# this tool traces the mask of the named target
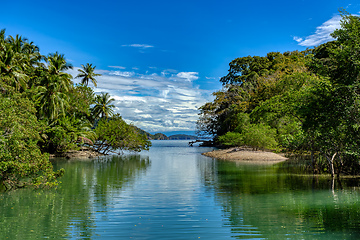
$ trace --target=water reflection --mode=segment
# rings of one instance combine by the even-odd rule
[[[61,179],[62,183],[58,189],[47,191],[22,190],[0,194],[0,213],[2,217],[0,221],[0,238],[19,239],[60,238],[83,239],[247,239],[355,239],[360,233],[359,183],[357,179],[345,179],[339,184],[326,177],[315,177],[298,173],[295,166],[290,163],[267,166],[256,166],[237,164],[233,162],[218,161],[202,156],[200,151],[208,151],[212,149],[189,148],[186,141],[160,141],[153,144],[152,150],[139,155],[80,161],[58,160],[54,163],[56,168],[65,167],[66,175]]]
[[[224,226],[230,227],[234,237],[238,239],[251,239],[255,238],[278,239],[357,239],[360,229],[360,216],[359,191],[354,191],[354,187],[359,187],[359,181],[351,179],[343,179],[341,184],[337,183],[332,191],[332,181],[330,177],[294,174],[294,166],[289,165],[289,163],[270,166],[254,166],[214,160],[205,161],[199,160],[199,167],[203,183],[206,187],[215,191],[216,200],[222,207],[226,220]],[[288,171],[290,166],[292,171]]]
[[[131,187],[132,184],[145,173],[149,166],[149,159],[136,155],[123,157],[115,156],[84,161],[59,159],[54,161],[55,168],[66,168],[66,175],[61,179],[62,183],[58,189],[48,191],[33,191],[29,189],[20,190],[6,193],[0,195],[0,202],[2,206],[0,210],[1,217],[0,226],[1,237],[12,239],[31,239],[50,238],[54,239],[67,238],[72,238],[91,239],[96,236],[95,232],[96,224],[95,208],[99,211],[106,211],[110,206],[111,198],[114,194],[118,195],[125,189]]]

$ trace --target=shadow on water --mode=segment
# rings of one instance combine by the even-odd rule
[[[57,159],[53,161],[54,168],[64,168],[66,172],[65,176],[61,180],[62,184],[56,189],[34,191],[30,189],[26,189],[5,193],[0,195],[1,208],[0,213],[2,217],[0,221],[0,227],[1,237],[9,239],[34,239],[49,238],[53,239],[70,238],[92,239],[94,235],[95,224],[94,207],[104,211],[109,207],[109,200],[112,194],[120,194],[123,189],[131,187],[132,184],[145,173],[149,166],[149,159],[135,155],[130,156],[114,156],[90,160],[75,160]]]
[[[213,160],[205,161],[199,160],[199,168],[203,184],[209,189],[214,189],[216,201],[222,207],[226,220],[224,226],[230,227],[234,238],[241,239],[343,239],[358,239],[360,232],[360,196],[358,179],[345,179],[332,181],[331,177],[300,174],[303,170],[294,162],[286,162],[270,166],[258,165],[243,165],[239,163]]]

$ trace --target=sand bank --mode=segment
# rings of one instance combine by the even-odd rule
[[[214,158],[222,160],[236,161],[239,162],[259,164],[273,164],[281,162],[286,161],[288,158],[272,152],[258,150],[254,150],[251,148],[239,147],[241,148],[232,148],[221,150],[215,150],[211,152],[203,153],[203,155]]]

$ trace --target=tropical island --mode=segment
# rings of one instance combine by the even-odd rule
[[[264,56],[250,56],[237,58],[230,62],[228,74],[220,79],[223,89],[213,93],[214,100],[200,107],[200,116],[197,123],[198,133],[214,136],[215,143],[230,147],[236,147],[247,146],[254,149],[268,149],[278,152],[307,156],[310,160],[311,169],[315,173],[329,173],[333,176],[343,174],[358,175],[360,170],[359,158],[360,154],[360,92],[359,88],[360,72],[360,17],[351,15],[342,10],[341,28],[334,31],[331,35],[335,40],[304,51],[280,52],[271,52]]]

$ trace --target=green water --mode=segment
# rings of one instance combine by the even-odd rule
[[[62,183],[57,189],[35,191],[27,189],[0,194],[0,239],[169,239],[360,239],[360,223],[359,180],[352,178],[334,182],[326,177],[316,177],[294,173],[296,169],[285,163],[272,166],[257,166],[237,164],[233,162],[219,161],[202,156],[201,152],[210,151],[211,148],[188,147],[186,141],[154,141],[151,150],[140,155],[116,156],[91,160],[72,160],[60,159],[54,160],[55,168],[66,168],[66,175],[61,179]]]

